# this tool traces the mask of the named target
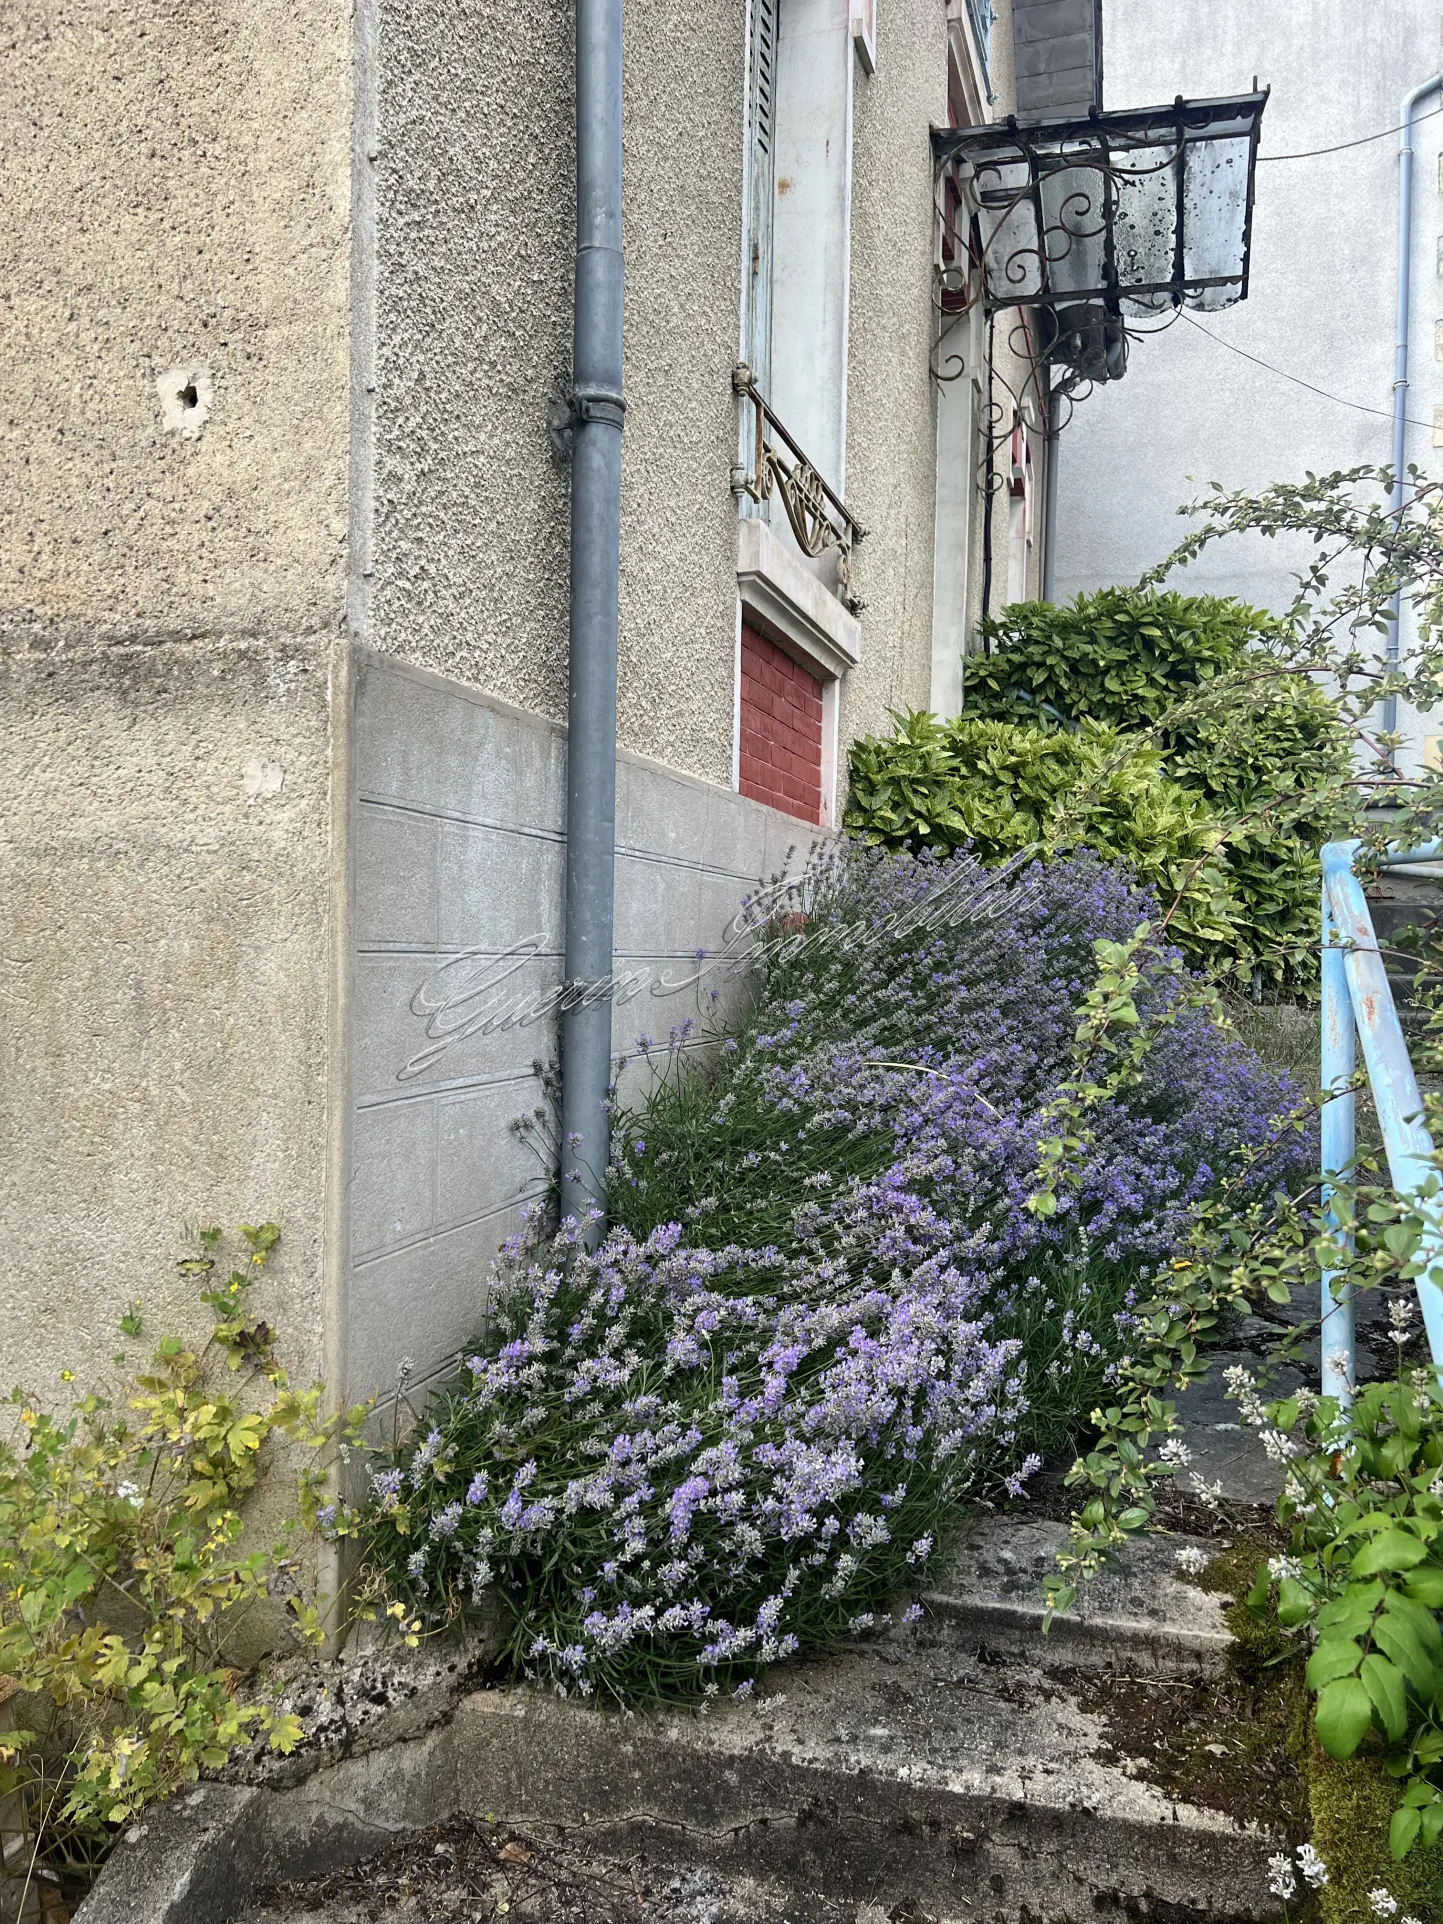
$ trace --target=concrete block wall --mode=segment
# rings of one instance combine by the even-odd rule
[[[562,980],[565,734],[557,724],[367,650],[357,650],[352,683],[351,845],[354,865],[347,1054],[350,1065],[339,1368],[349,1396],[389,1391],[403,1355],[424,1375],[444,1365],[478,1330],[491,1256],[545,1182],[539,1158],[511,1127],[541,1099],[535,1065],[556,1053],[553,994]],[[628,1060],[619,1093],[635,1098],[647,1072],[643,1035],[665,1052],[671,1028],[715,1013],[714,989],[734,1004],[745,978],[698,965],[697,948],[718,954],[745,892],[804,856],[811,839],[805,825],[715,786],[623,753],[618,772],[614,1053]]]

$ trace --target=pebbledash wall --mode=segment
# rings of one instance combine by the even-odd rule
[[[277,1218],[285,1231],[268,1301],[297,1376],[321,1373],[352,1396],[389,1387],[401,1356],[438,1368],[476,1327],[489,1257],[540,1173],[510,1124],[539,1099],[532,1064],[555,1049],[550,1020],[520,1021],[516,996],[544,999],[560,968],[568,479],[547,438],[547,406],[570,367],[572,12],[516,0],[258,0],[243,10],[202,0],[159,25],[147,10],[89,0],[24,0],[0,78],[10,142],[0,519],[3,1086],[0,1090],[0,1379],[56,1392],[61,1366],[103,1377],[125,1305],[144,1298],[153,1330],[194,1308],[171,1263],[191,1225]],[[619,1051],[706,1005],[694,951],[716,948],[748,884],[803,856],[816,831],[733,792],[738,606],[735,460],[745,8],[650,1],[626,9],[627,356],[619,769],[618,968],[651,974],[615,1012]],[[945,0],[881,0],[876,75],[855,75],[848,498],[871,532],[858,560],[863,650],[840,690],[841,742],[928,698],[932,620],[931,173],[927,126],[946,112]]]

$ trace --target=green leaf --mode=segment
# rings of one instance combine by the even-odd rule
[[[1365,1658],[1361,1668],[1361,1678],[1382,1727],[1390,1742],[1398,1742],[1406,1732],[1408,1719],[1406,1693],[1403,1674],[1387,1657],[1371,1654]]]
[[[1319,1742],[1328,1755],[1340,1761],[1352,1756],[1372,1722],[1372,1703],[1367,1689],[1359,1677],[1336,1680],[1325,1686],[1318,1696],[1315,1721]]]
[[[1417,1568],[1410,1572],[1403,1586],[1405,1595],[1432,1610],[1443,1610],[1443,1567],[1432,1565],[1425,1568]]]
[[[1384,1594],[1383,1607],[1386,1619],[1408,1625],[1420,1643],[1430,1663],[1436,1666],[1443,1665],[1443,1636],[1435,1613],[1392,1587]]]
[[[1285,1627],[1293,1627],[1304,1622],[1312,1615],[1315,1606],[1313,1596],[1301,1583],[1291,1578],[1284,1578],[1279,1586],[1278,1619]]]
[[[1355,1554],[1350,1567],[1352,1576],[1361,1578],[1387,1572],[1404,1572],[1427,1560],[1428,1550],[1416,1537],[1394,1529],[1384,1529]]]
[[[1395,1860],[1402,1860],[1418,1839],[1422,1826],[1422,1820],[1418,1810],[1404,1807],[1394,1811],[1389,1827],[1389,1843],[1391,1854]]]
[[[1431,1697],[1437,1686],[1437,1670],[1422,1640],[1413,1627],[1395,1616],[1380,1614],[1373,1627],[1374,1642],[1397,1665],[1420,1696]]]
[[[1332,1639],[1321,1641],[1308,1660],[1306,1671],[1306,1681],[1309,1688],[1316,1692],[1328,1683],[1356,1674],[1365,1654],[1356,1642]]]
[[[75,1564],[66,1575],[62,1588],[60,1600],[62,1609],[71,1607],[100,1580],[95,1569],[87,1562],[82,1561]]]

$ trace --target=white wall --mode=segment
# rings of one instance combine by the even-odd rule
[[[345,1231],[338,1257],[340,1327],[331,1334],[332,1376],[349,1399],[390,1390],[401,1355],[410,1355],[420,1376],[445,1368],[481,1325],[490,1258],[544,1184],[543,1161],[511,1128],[541,1100],[534,1064],[556,1056],[554,993],[561,984],[566,732],[558,725],[369,650],[358,651],[352,684],[350,833],[351,949],[347,993]],[[804,824],[717,787],[624,752],[617,763],[616,962],[613,1051],[629,1062],[618,1087],[627,1103],[644,1094],[643,1032],[665,1053],[671,1028],[689,1018],[704,1020],[734,1011],[746,978],[697,956],[717,957],[743,897],[769,876],[801,866],[809,840]]]
[[[1056,590],[1058,597],[1136,578],[1174,546],[1186,528],[1176,509],[1215,480],[1230,488],[1251,488],[1317,471],[1391,461],[1391,399],[1395,326],[1398,136],[1318,158],[1259,164],[1250,298],[1222,314],[1197,317],[1209,334],[1335,395],[1379,411],[1371,415],[1321,397],[1249,362],[1180,319],[1164,335],[1135,344],[1126,379],[1081,401],[1061,444]],[[1397,125],[1402,94],[1443,67],[1437,0],[1287,0],[1215,0],[1206,9],[1138,0],[1104,0],[1105,106],[1119,108],[1247,91],[1256,77],[1273,91],[1263,118],[1262,156],[1326,147]],[[1443,314],[1438,264],[1443,205],[1439,190],[1442,116],[1421,122],[1416,140],[1413,353],[1409,416],[1429,424],[1443,393],[1433,325]],[[1252,539],[1219,545],[1174,581],[1197,591],[1227,592],[1274,609],[1287,604],[1298,554],[1281,543]],[[1410,429],[1408,459],[1435,471],[1442,461],[1428,427]]]

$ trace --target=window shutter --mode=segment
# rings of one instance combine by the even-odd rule
[[[751,0],[748,71],[749,263],[746,358],[763,393],[769,392],[772,291],[773,211],[775,188],[774,146],[776,68],[779,0]]]

